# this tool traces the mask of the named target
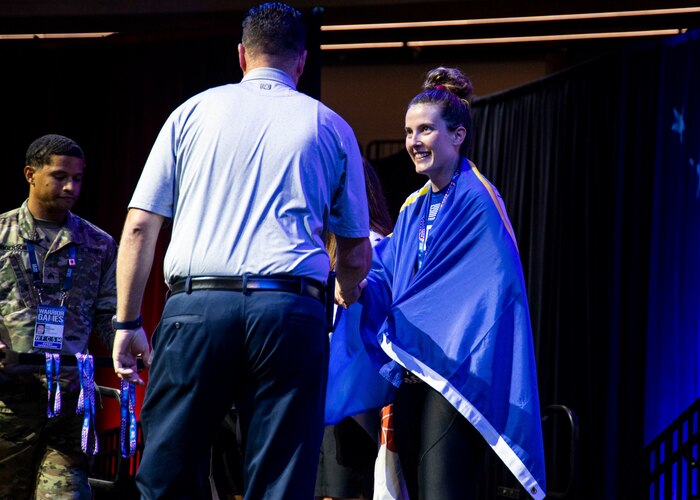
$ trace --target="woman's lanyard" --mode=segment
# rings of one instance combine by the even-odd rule
[[[39,267],[34,244],[28,240],[26,244],[29,256],[31,267],[33,281],[33,285],[39,297],[39,302],[43,304],[43,299],[42,295],[43,289],[43,280],[39,271]],[[60,303],[62,307],[68,292],[72,286],[72,279],[74,270],[76,266],[76,252],[75,245],[70,245],[69,249],[68,264],[62,288],[62,293]]]
[[[418,240],[417,269],[420,269],[427,253],[427,219],[426,215],[430,209],[429,194],[428,199],[423,209],[419,223]],[[461,172],[461,163],[455,171],[442,200],[438,207],[434,217],[434,225],[440,211],[445,204],[447,199],[454,189]]]

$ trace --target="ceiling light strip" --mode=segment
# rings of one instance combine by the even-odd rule
[[[404,47],[404,42],[371,42],[367,43],[356,43],[334,44],[321,44],[321,50],[342,50],[365,49],[397,48]]]
[[[388,48],[443,46],[489,44],[556,41],[617,38],[623,38],[653,36],[669,36],[683,33],[686,29],[666,29],[662,30],[651,30],[571,34],[526,36],[462,39],[435,40],[400,42],[355,43],[337,44],[321,44],[321,50],[342,50]]]
[[[678,8],[622,11],[586,13],[512,17],[431,21],[358,24],[328,25],[321,26],[321,31],[345,31],[383,29],[412,28],[446,27],[455,26],[513,23],[557,21],[593,19],[600,19],[629,17],[700,13],[700,7],[689,7],[685,8]]]
[[[667,29],[663,30],[650,30],[618,32],[610,32],[571,34],[552,35],[530,36],[464,39],[441,40],[411,41],[406,43],[406,46],[412,47],[447,46],[454,45],[487,44],[554,41],[593,39],[620,38],[654,36],[666,36],[679,34],[683,30],[675,29]]]
[[[39,39],[60,39],[83,38],[103,38],[114,34],[117,32],[96,32],[92,33],[56,33],[34,34],[0,34],[0,40],[16,40]]]

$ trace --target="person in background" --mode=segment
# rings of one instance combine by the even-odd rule
[[[378,445],[379,415],[378,411],[372,411],[346,418],[337,424],[325,426],[316,485],[316,497],[327,500],[372,498],[373,482],[373,473]],[[393,225],[378,175],[368,160],[363,159],[370,223],[370,241],[373,246],[390,233]],[[332,257],[335,253],[336,244],[334,236],[330,233],[327,248]],[[357,306],[352,306],[347,310],[347,314],[352,314]],[[331,258],[331,266],[334,267],[335,259]]]
[[[244,441],[244,498],[312,498],[322,435],[329,346],[326,327],[327,280],[330,268],[324,240],[328,231],[335,233],[338,240],[336,301],[347,307],[360,296],[360,285],[370,266],[369,219],[359,147],[350,126],[327,106],[295,90],[306,60],[304,21],[298,10],[274,1],[251,9],[243,22],[242,43],[237,47],[243,81],[210,89],[189,99],[171,114],[157,137],[131,201],[121,240],[117,271],[118,291],[117,326],[113,354],[115,373],[128,382],[143,383],[136,370],[138,355],[147,360],[151,351],[140,321],[141,300],[154,257],[156,239],[165,220],[172,220],[172,234],[163,267],[170,294],[153,338],[153,356],[141,419],[146,443],[136,480],[143,499],[175,497],[203,498],[209,473],[212,440],[232,405],[237,409]]]
[[[70,211],[80,194],[85,166],[83,151],[74,141],[64,136],[51,134],[36,139],[27,150],[24,174],[29,186],[29,197],[19,208],[0,215],[0,349],[24,353],[35,352],[71,355],[87,353],[90,334],[94,332],[108,349],[112,348],[113,333],[111,321],[116,307],[116,243],[110,235]],[[76,367],[61,367],[58,373],[58,392],[55,383],[48,387],[46,374],[32,373],[33,367],[3,365],[0,358],[0,498],[39,498],[90,499],[91,493],[87,477],[89,461],[81,446],[81,435],[84,417],[75,413],[80,387]],[[56,417],[48,418],[47,401],[60,396],[62,404]],[[59,320],[49,322],[46,317]]]

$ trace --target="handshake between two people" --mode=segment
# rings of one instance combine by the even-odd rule
[[[336,280],[335,295],[335,303],[342,307],[347,308],[358,300],[367,284],[367,279],[365,278],[360,281],[356,286],[345,290],[341,289],[339,284]]]

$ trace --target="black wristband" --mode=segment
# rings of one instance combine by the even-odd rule
[[[112,318],[112,324],[113,330],[131,330],[139,328],[142,324],[142,319],[140,315],[136,320],[126,321],[117,321],[116,314]]]

